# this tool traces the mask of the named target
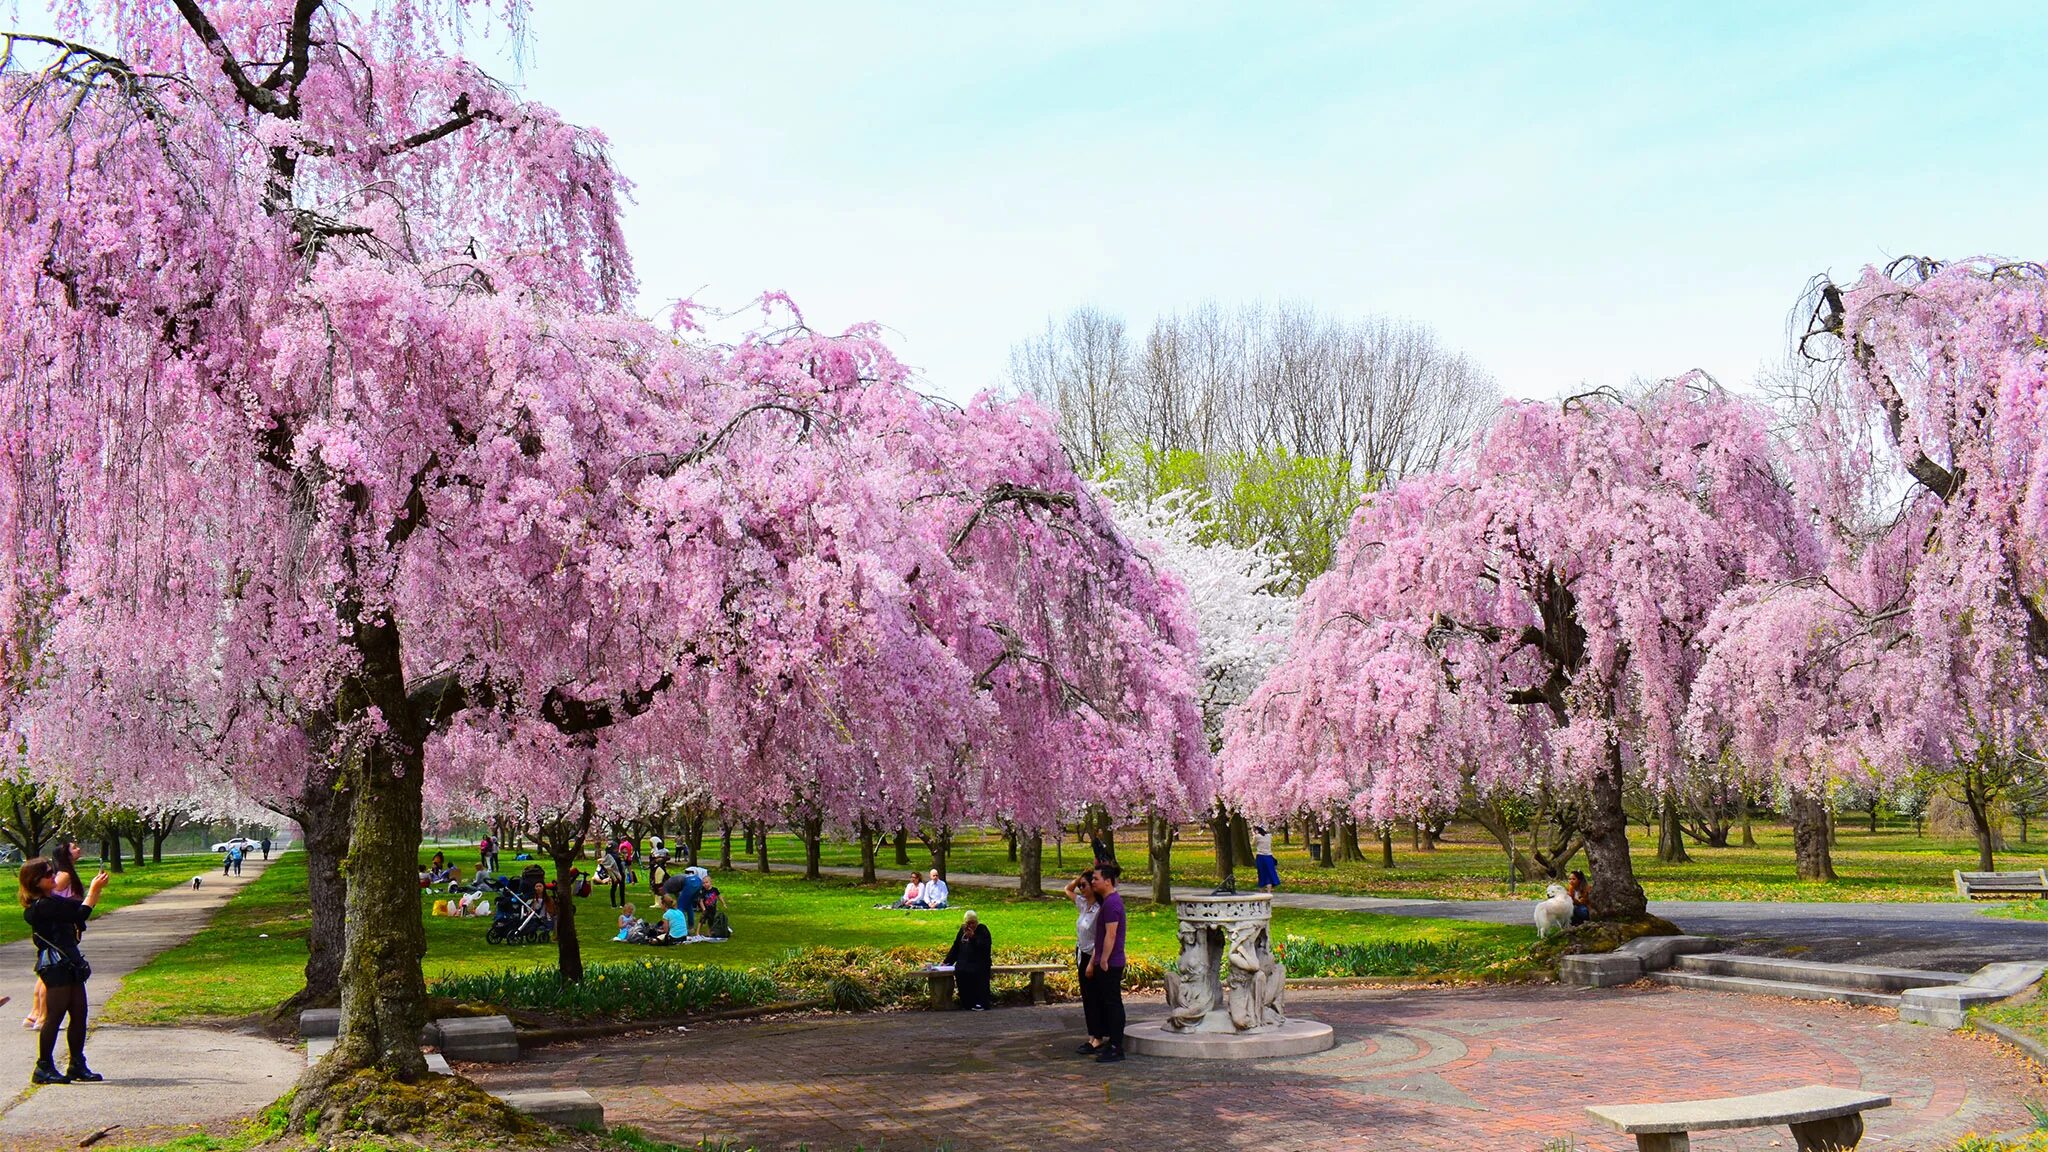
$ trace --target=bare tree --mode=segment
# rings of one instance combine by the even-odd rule
[[[1461,354],[1444,347],[1427,326],[1380,317],[1344,321],[1302,305],[1225,307],[1213,302],[1156,320],[1134,348],[1122,320],[1093,307],[1079,308],[1012,350],[1010,386],[1056,411],[1063,440],[1078,469],[1091,473],[1111,464],[1149,470],[1142,478],[1158,489],[1204,482],[1227,510],[1235,492],[1255,488],[1269,497],[1265,508],[1238,507],[1242,520],[1225,528],[1231,536],[1264,536],[1287,550],[1303,583],[1320,570],[1360,495],[1390,479],[1439,467],[1462,452],[1499,403],[1493,379]],[[1276,505],[1284,505],[1289,524],[1273,523]]]
[[[1077,469],[1088,475],[1101,468],[1124,435],[1118,424],[1125,416],[1119,399],[1127,389],[1131,373],[1131,356],[1123,321],[1092,307],[1081,307],[1057,323],[1049,320],[1045,332],[1012,348],[1010,379],[1012,388],[1039,401],[1059,415],[1063,439]]]

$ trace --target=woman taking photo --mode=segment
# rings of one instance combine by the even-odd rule
[[[80,934],[108,881],[107,872],[96,875],[79,901],[59,894],[59,872],[51,859],[39,857],[26,862],[19,871],[20,898],[37,957],[37,973],[46,989],[46,1006],[39,1038],[39,1058],[31,1077],[36,1085],[99,1081],[104,1078],[87,1067],[84,1054],[87,1020],[86,982],[91,972],[79,948]],[[53,1063],[58,1030],[68,1022],[69,1070],[60,1074]]]
[[[56,895],[76,901],[83,899],[86,891],[85,885],[78,877],[77,858],[81,848],[77,841],[68,839],[58,843],[52,850],[48,858],[55,871]],[[40,1028],[46,1016],[47,990],[39,980],[37,984],[30,1013],[24,1018],[23,1027],[32,1030]]]

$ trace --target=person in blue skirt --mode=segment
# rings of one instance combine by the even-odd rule
[[[1254,860],[1257,870],[1258,886],[1261,891],[1271,891],[1277,889],[1281,882],[1272,848],[1272,836],[1264,826],[1254,826]]]

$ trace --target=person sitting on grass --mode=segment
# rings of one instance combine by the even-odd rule
[[[877,908],[886,910],[922,908],[922,876],[912,872],[899,900],[895,902],[876,906]]]
[[[622,942],[630,940],[633,934],[633,929],[641,923],[636,914],[635,904],[627,903],[618,919],[618,932],[615,939]]]
[[[1571,920],[1573,926],[1584,924],[1590,919],[1590,886],[1583,871],[1573,870],[1566,889],[1573,905]]]
[[[947,909],[949,895],[949,889],[945,880],[941,878],[938,869],[932,868],[923,887],[921,907],[933,910]]]
[[[664,943],[678,943],[687,939],[691,934],[692,925],[689,913],[684,909],[677,906],[676,898],[666,895],[662,898],[664,937],[658,941]]]

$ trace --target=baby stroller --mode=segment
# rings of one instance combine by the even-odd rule
[[[499,893],[492,922],[486,933],[486,942],[492,944],[550,943],[554,923],[545,906],[545,870],[537,864],[525,869],[518,878],[499,877],[492,883]]]

